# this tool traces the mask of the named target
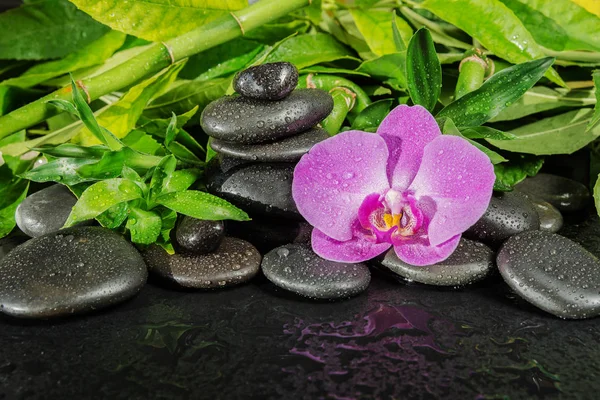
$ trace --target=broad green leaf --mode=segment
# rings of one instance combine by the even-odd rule
[[[540,157],[535,157],[530,155],[518,154],[514,154],[508,162],[494,165],[496,180],[494,188],[496,190],[507,191],[511,190],[517,184],[529,176],[535,176],[539,171],[544,163],[544,159]]]
[[[518,0],[521,2],[538,11],[547,17],[557,22],[564,30],[568,35],[568,40],[565,44],[565,50],[583,50],[600,51],[600,18],[570,0]]]
[[[98,114],[97,119],[99,125],[107,129],[111,132],[118,138],[123,138],[133,129],[147,104],[153,97],[165,90],[168,85],[176,79],[178,73],[186,62],[179,62],[165,69],[158,74],[133,87],[117,102],[111,105]],[[79,136],[81,144],[88,146],[98,144],[97,138],[90,134],[88,130],[85,129],[81,131]]]
[[[148,105],[144,111],[144,116],[151,119],[160,118],[170,118],[173,112],[178,115],[187,112],[198,105],[198,113],[201,113],[204,108],[211,102],[223,96],[229,87],[232,78],[218,78],[210,81],[187,81],[157,98]]]
[[[77,173],[82,179],[89,180],[99,180],[115,178],[121,175],[122,169],[125,164],[128,152],[124,151],[113,151],[104,153],[101,159],[93,163],[83,165],[77,169]]]
[[[596,99],[595,110],[594,115],[587,126],[586,131],[591,130],[600,120],[600,70],[595,70],[593,73],[593,80],[595,87],[595,95]]]
[[[501,149],[513,152],[539,155],[562,154],[570,154],[582,148],[600,136],[600,124],[586,132],[586,127],[591,119],[594,112],[588,108],[583,108],[540,120],[530,124],[522,126],[509,132],[516,136],[515,140],[502,141],[488,139],[488,142]]]
[[[129,206],[127,202],[123,202],[115,205],[96,217],[96,220],[104,227],[110,229],[116,229],[120,227],[127,218],[129,213]]]
[[[352,124],[352,129],[361,130],[369,130],[373,131],[377,129],[380,124],[389,112],[393,101],[392,99],[384,99],[372,103],[357,115]]]
[[[122,141],[126,146],[136,151],[153,155],[164,155],[164,150],[163,146],[150,135],[139,129],[135,129],[128,134]]]
[[[148,199],[151,205],[157,197],[161,195],[167,186],[170,179],[176,169],[177,161],[173,155],[169,155],[164,157],[158,165],[154,169],[149,188],[149,194]]]
[[[451,118],[457,126],[462,127],[478,126],[488,121],[499,114],[503,110],[516,101],[539,80],[553,63],[554,58],[549,57],[520,64],[503,70],[495,74],[478,89],[467,94],[443,108],[437,115],[438,118]]]
[[[288,22],[275,22],[262,25],[261,26],[251,30],[244,35],[245,38],[267,44],[274,44],[283,38],[291,35],[302,34],[306,33],[310,27],[310,23],[305,20],[292,20]],[[286,17],[279,21],[287,20]]]
[[[352,16],[349,11],[344,10],[340,10],[332,14],[324,13],[324,28],[340,42],[353,48],[362,59],[366,60],[376,58],[376,56],[371,50],[356,25]]]
[[[576,90],[568,91],[564,89],[555,90],[544,86],[535,86],[526,92],[523,96],[508,107],[503,110],[495,117],[489,121],[494,122],[514,120],[530,115],[545,111],[547,111],[562,107],[579,107],[592,105],[596,103],[591,90]]]
[[[299,69],[322,63],[345,59],[354,59],[350,51],[339,42],[332,35],[322,33],[316,34],[306,34],[293,37],[284,42],[274,51],[268,56],[266,62],[270,62],[286,61],[292,63]]]
[[[156,242],[156,241],[160,234],[162,225],[162,221],[160,215],[152,211],[147,211],[134,207],[130,207],[130,213],[125,227],[130,231],[131,237],[131,241],[134,243],[147,245]]]
[[[107,27],[95,21],[91,17],[80,11],[72,4],[65,0],[40,0],[0,14],[0,59],[21,59],[38,60],[64,57],[97,39],[108,31]]]
[[[176,192],[163,195],[156,200],[157,203],[179,213],[203,220],[221,220],[228,219],[232,220],[245,221],[250,219],[246,213],[228,202],[216,196],[203,192],[191,190]]]
[[[15,86],[24,88],[31,87],[50,79],[63,75],[75,70],[103,63],[108,58],[123,45],[126,36],[122,33],[115,31],[110,32],[74,53],[71,53],[61,60],[51,61],[34,66],[18,77],[6,80],[1,83],[2,85]]]
[[[90,15],[98,21],[116,30],[151,41],[163,41],[185,33],[227,14],[229,11],[241,9],[247,5],[247,1],[243,0],[154,0],[150,1],[144,0],[70,0],[79,8]]]
[[[18,193],[18,197],[11,203],[0,209],[0,238],[7,236],[16,226],[15,217],[15,213],[18,206],[26,197],[28,192],[29,186],[29,182],[24,181],[22,186],[16,187],[14,191]]]
[[[429,32],[426,28],[420,28],[411,39],[407,50],[406,61],[406,71],[408,91],[412,100],[415,104],[423,106],[431,112],[436,105],[441,92],[442,80],[442,72],[433,41]]]
[[[498,56],[514,64],[522,63],[543,57],[545,54],[543,50],[535,41],[533,37],[518,18],[511,10],[498,0],[426,0],[421,6],[446,21],[455,25],[476,39],[484,46]],[[545,74],[549,79],[561,86],[566,86],[555,70],[551,69]]]
[[[142,192],[136,183],[125,179],[118,178],[100,181],[92,185],[84,191],[78,201],[75,205],[64,227],[68,227],[80,222],[95,218],[116,204],[141,198]]]
[[[350,12],[355,22],[358,29],[364,38],[373,53],[379,56],[386,54],[396,53],[398,49],[394,36],[393,24],[394,20],[397,28],[402,27],[402,31],[398,30],[405,48],[412,34],[412,30],[408,24],[402,20],[398,21],[398,19],[393,11],[389,9],[371,9],[367,10],[357,9],[352,9]]]
[[[365,73],[378,80],[388,85],[395,90],[404,90],[407,88],[406,71],[406,55],[403,53],[395,53],[382,56],[381,57],[365,61],[359,67],[357,71]]]
[[[484,126],[480,126],[478,127],[474,127],[466,128],[461,131],[464,137],[471,139],[483,139],[506,140],[512,140],[516,138],[516,136],[510,133],[504,132],[490,127]]]
[[[23,178],[37,182],[56,182],[68,185],[75,185],[88,180],[88,179],[83,178],[76,172],[79,168],[87,164],[97,163],[97,159],[77,158],[59,158],[39,166],[22,175]]]
[[[477,148],[488,156],[492,164],[497,164],[502,163],[508,161],[508,160],[496,152],[490,149],[475,141],[464,136],[462,132],[457,128],[452,119],[448,118],[441,123],[441,126],[443,134],[461,137]]]
[[[201,175],[201,170],[193,168],[191,169],[183,169],[175,171],[167,182],[164,188],[165,193],[175,192],[179,192],[184,191],[188,189],[198,180]]]

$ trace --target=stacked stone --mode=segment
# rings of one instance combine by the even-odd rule
[[[300,215],[293,200],[291,190],[294,169],[297,162],[312,146],[328,137],[327,131],[315,126],[332,111],[333,101],[329,93],[318,89],[295,89],[298,82],[298,71],[291,63],[280,62],[253,67],[238,73],[234,80],[234,88],[239,95],[226,96],[208,105],[202,114],[201,121],[202,129],[212,138],[211,147],[219,154],[217,163],[209,168],[207,190],[246,210],[253,218],[253,223],[229,224],[230,233],[251,241],[263,252],[282,244],[308,240],[309,228]]]

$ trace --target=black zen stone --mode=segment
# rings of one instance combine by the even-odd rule
[[[591,197],[590,193],[586,186],[576,181],[559,176],[541,173],[533,177],[527,178],[519,184],[515,186],[516,190],[530,194],[551,204],[561,211],[566,212],[574,212],[584,209],[590,203]]]
[[[381,264],[393,272],[408,280],[430,285],[443,286],[463,286],[477,282],[487,277],[495,268],[494,258],[495,254],[487,245],[462,238],[454,253],[445,260],[436,264],[427,266],[414,266],[406,263],[398,258],[393,248],[388,251],[381,262]]]
[[[263,162],[292,162],[297,161],[316,144],[330,137],[327,132],[320,128],[314,128],[300,134],[285,138],[275,142],[251,145],[223,141],[215,139],[211,141],[211,147],[217,152],[226,156],[250,161]]]
[[[219,288],[237,285],[248,281],[256,275],[260,269],[261,255],[250,243],[235,238],[225,237],[215,251],[207,254],[178,253],[170,255],[163,249],[156,245],[152,245],[142,253],[151,273],[165,283],[177,285],[181,287],[202,289]]]
[[[91,311],[119,303],[137,294],[147,280],[147,269],[142,258],[135,248],[120,235],[107,229],[96,227],[77,227],[63,230],[32,239],[14,249],[0,261],[0,296],[1,312],[17,317],[34,318],[54,317]]]
[[[561,318],[577,319],[594,317],[600,314],[600,263],[598,259],[578,244],[560,235],[539,231],[530,231],[514,236],[505,242],[497,256],[497,264],[503,278],[518,295],[537,307]]]
[[[539,229],[540,223],[537,211],[529,199],[521,193],[517,192],[508,192],[495,195],[492,197],[487,210],[480,220],[466,231],[464,235],[465,237],[486,243],[494,246],[498,246],[505,240],[511,236],[521,232]]]
[[[285,99],[277,101],[257,100],[239,96],[226,96],[211,103],[206,107],[201,116],[201,125],[206,134],[216,139],[232,142],[248,144],[254,144],[278,140],[304,131],[314,126],[326,117],[333,110],[333,99],[328,92],[318,89],[299,89],[294,91]]]
[[[532,199],[532,202],[538,214],[540,221],[540,230],[555,233],[559,231],[562,227],[564,222],[563,217],[559,210],[551,204],[547,202],[542,200]]]
[[[185,215],[176,229],[176,237],[177,245],[181,250],[198,254],[204,254],[212,251],[217,248],[224,236],[224,223],[221,221],[209,221],[196,219]]]
[[[360,263],[356,264],[340,263],[326,260],[321,258],[312,251],[308,245],[290,244],[275,249],[265,255],[262,264],[262,270],[265,276],[274,284],[284,289],[302,296],[317,299],[333,299],[349,297],[360,293],[367,289],[370,281],[370,272],[366,265]]]
[[[275,62],[252,67],[238,73],[235,77],[233,83],[235,91],[243,96],[257,99],[268,100],[281,100],[290,94],[294,89],[298,82],[298,71],[293,64],[286,62]]]
[[[18,226],[25,234],[32,237],[36,237],[60,230],[64,225],[67,220],[72,208],[76,204],[77,199],[66,186],[56,184],[41,190],[27,197],[17,208],[15,215],[15,219]]]

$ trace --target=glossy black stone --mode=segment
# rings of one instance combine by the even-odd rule
[[[511,236],[524,231],[539,229],[540,223],[536,209],[528,198],[520,192],[508,192],[494,195],[491,200],[487,210],[478,222],[465,232],[464,236],[470,239],[483,242],[494,246],[498,246],[505,240]]]
[[[55,317],[87,312],[119,303],[137,294],[147,280],[147,270],[142,258],[135,248],[120,235],[106,229],[97,227],[82,227],[63,230],[32,239],[14,249],[0,261],[0,307],[2,312],[16,317],[33,318]]]
[[[293,64],[286,62],[276,62],[255,66],[242,71],[236,74],[233,83],[235,91],[241,95],[247,97],[265,100],[279,100],[284,98],[292,92],[298,83],[298,71]]]
[[[236,221],[227,221],[227,231],[229,235],[243,239],[251,243],[262,253],[266,253],[274,248],[291,243],[299,243],[310,244],[312,230],[312,226],[306,222],[287,220],[282,221],[277,219],[261,218],[254,217],[251,221],[238,222]]]
[[[564,220],[562,215],[558,209],[551,204],[545,201],[541,200],[532,199],[532,202],[538,214],[540,221],[540,230],[555,233],[559,231],[563,226]]]
[[[367,289],[371,278],[369,270],[364,264],[351,264],[334,262],[322,259],[313,252],[308,245],[290,244],[275,249],[265,255],[261,267],[264,274],[272,283],[284,289],[308,298],[321,299],[335,299],[348,297],[356,295]]]
[[[24,233],[32,237],[37,237],[49,233],[57,231],[63,227],[77,199],[65,185],[56,184],[41,190],[27,197],[18,207],[15,213],[15,219],[18,226]]]
[[[263,162],[292,162],[297,161],[316,144],[330,137],[326,131],[320,128],[314,128],[300,134],[285,138],[275,142],[252,145],[247,145],[214,139],[211,143],[211,147],[217,152],[226,156],[250,161]]]
[[[260,163],[256,164],[246,164],[230,169],[226,172],[215,171],[207,177],[207,187],[209,191],[237,205],[248,212],[273,217],[280,217],[302,219],[292,198],[292,185],[293,173],[295,165],[291,163]]]
[[[261,255],[250,243],[235,238],[225,237],[214,252],[203,254],[177,253],[170,255],[161,247],[153,245],[144,251],[143,255],[151,273],[166,283],[172,283],[182,287],[201,289],[220,288],[237,285],[248,281],[256,275],[260,269]]]
[[[393,248],[389,250],[381,261],[381,265],[387,268],[394,273],[408,280],[430,285],[441,286],[462,286],[474,283],[482,280],[491,274],[495,267],[495,254],[487,245],[462,238],[454,253],[447,259],[437,264],[426,266],[414,266],[406,263],[398,258]]]
[[[531,194],[551,204],[561,211],[566,212],[573,212],[581,210],[585,208],[590,204],[591,198],[590,192],[585,185],[573,180],[559,176],[541,173],[533,177],[527,178],[522,182],[515,186],[516,190]]]
[[[576,243],[560,235],[539,231],[530,231],[514,236],[505,242],[497,256],[497,264],[503,278],[518,295],[539,308],[559,317],[573,319],[589,318],[600,315],[600,260]]]
[[[226,96],[211,103],[205,108],[201,116],[201,125],[206,134],[216,139],[232,142],[248,144],[254,144],[278,140],[304,131],[314,126],[326,117],[333,108],[333,100],[329,93],[319,89],[297,89],[283,100],[275,101],[257,100],[239,96]]]
[[[6,237],[0,239],[0,260],[5,257],[8,253],[18,246],[22,244],[30,238],[24,235],[15,235],[17,234]]]
[[[212,251],[217,248],[224,236],[225,229],[223,221],[214,221],[200,220],[190,217],[184,216],[176,229],[176,239],[179,249],[197,254],[204,254]]]

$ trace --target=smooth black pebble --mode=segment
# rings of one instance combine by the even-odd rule
[[[395,273],[408,280],[430,285],[443,286],[462,286],[474,283],[482,280],[488,276],[495,268],[495,253],[487,245],[462,238],[456,250],[445,260],[439,263],[427,266],[414,266],[406,263],[398,258],[393,248],[388,251],[381,262],[382,265]]]
[[[226,156],[250,161],[263,162],[291,162],[298,161],[305,154],[316,144],[330,137],[326,131],[320,128],[314,128],[300,134],[285,138],[275,142],[252,145],[247,145],[213,139],[210,146],[217,152]]]
[[[63,230],[32,239],[14,249],[0,261],[0,296],[1,312],[17,317],[34,318],[55,317],[92,311],[119,303],[137,294],[145,283],[147,278],[147,268],[141,256],[135,248],[119,234],[100,227],[78,227]]]
[[[563,226],[564,220],[562,215],[558,209],[551,204],[545,201],[540,200],[532,199],[532,202],[538,214],[540,221],[540,230],[555,233],[559,231]]]
[[[594,317],[600,314],[600,260],[576,243],[560,235],[539,231],[530,231],[514,236],[505,242],[497,256],[497,264],[503,278],[518,295],[537,307],[561,318],[577,319]]]
[[[177,253],[170,255],[163,249],[155,244],[150,246],[142,253],[151,273],[167,283],[177,285],[181,287],[202,289],[219,288],[237,285],[249,281],[260,271],[261,256],[257,249],[248,242],[235,238],[225,237],[215,251],[205,254]]]
[[[217,248],[224,236],[225,231],[224,223],[220,221],[199,220],[185,215],[176,229],[176,241],[179,249],[189,252],[200,254],[208,253]]]
[[[328,92],[318,89],[300,89],[293,91],[286,99],[276,101],[258,100],[240,96],[225,96],[209,104],[204,110],[201,116],[201,124],[205,133],[216,139],[237,143],[252,144],[274,141],[303,132],[314,126],[326,117],[333,110],[333,99]]]
[[[581,210],[585,208],[590,204],[591,196],[589,191],[586,186],[576,181],[570,179],[555,175],[541,173],[533,177],[527,178],[523,181],[515,186],[516,190],[530,194],[551,204],[561,211],[566,212],[573,212]]]
[[[524,195],[518,192],[508,192],[495,195],[491,198],[488,208],[480,220],[466,231],[464,235],[467,238],[486,243],[496,247],[508,238],[518,233],[531,230],[538,230],[540,226],[540,222],[538,214],[532,202]]]
[[[227,221],[227,231],[229,235],[246,240],[254,245],[261,253],[265,253],[276,247],[291,243],[303,243],[310,244],[311,240],[312,226],[306,222],[287,220],[281,221],[281,220],[265,218],[254,218],[250,221],[239,222],[235,221]]]
[[[356,264],[340,263],[326,260],[321,258],[312,251],[308,245],[290,244],[275,249],[265,255],[262,264],[262,270],[265,276],[274,284],[286,290],[309,298],[320,299],[333,299],[344,298],[356,295],[366,290],[370,282],[370,273],[368,267],[362,263]]]
[[[286,62],[276,62],[255,66],[242,71],[237,74],[234,79],[233,84],[235,91],[243,96],[257,99],[270,100],[280,100],[286,97],[293,91],[297,84],[299,76],[296,68],[293,64]]]
[[[17,208],[15,214],[15,219],[18,226],[27,236],[36,237],[60,230],[64,225],[67,220],[72,208],[76,204],[77,199],[66,186],[56,184],[41,190],[27,197]]]
[[[267,216],[302,219],[292,197],[292,181],[295,164],[290,163],[259,163],[257,164],[246,164],[230,169],[226,172],[211,173],[207,178],[207,187],[208,191],[233,203],[251,214],[255,213]]]
[[[20,235],[11,235],[0,239],[0,261],[11,251],[18,246],[22,244],[30,238],[22,234]]]

